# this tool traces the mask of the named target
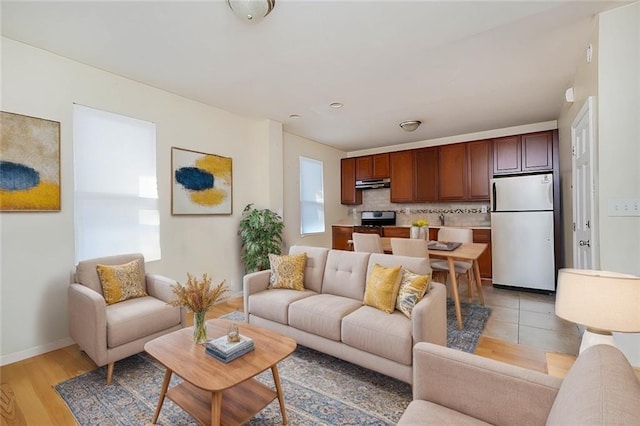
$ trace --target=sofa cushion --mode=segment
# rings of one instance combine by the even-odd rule
[[[304,290],[304,275],[307,258],[306,252],[293,255],[283,255],[269,254],[270,268],[271,272],[270,279],[269,288],[278,288],[291,289],[300,291]]]
[[[110,349],[180,324],[180,308],[171,306],[163,301],[152,297],[146,296],[125,301],[108,306],[106,310],[107,334],[107,345]]]
[[[322,287],[322,293],[341,296],[362,301],[364,296],[367,267],[370,253],[332,250],[328,253]]]
[[[117,265],[126,263],[139,258],[142,262],[144,269],[144,258],[142,254],[137,253],[135,254],[127,254],[97,258],[88,260],[80,261],[77,266],[74,278],[75,282],[79,283],[102,295],[102,288],[96,267],[97,264],[112,265]]]
[[[317,295],[317,293],[311,290],[295,291],[291,291],[284,289],[271,289],[250,295],[248,299],[248,305],[247,309],[249,314],[257,316],[286,325],[289,323],[288,309],[290,304],[298,300]]]
[[[143,262],[139,259],[132,260],[134,261],[119,265],[109,265],[97,264],[96,267],[102,288],[102,291],[107,305],[109,305],[130,299],[147,296],[145,289],[145,279]]]
[[[307,259],[304,274],[304,288],[320,293],[321,291],[325,267],[329,250],[329,249],[320,247],[300,246],[291,246],[289,252],[290,255],[298,254],[303,252],[307,254]]]
[[[412,365],[412,349],[413,345],[411,320],[398,311],[388,314],[370,306],[363,306],[345,317],[342,322],[342,340],[345,344],[406,365]]]
[[[396,308],[404,314],[407,318],[411,318],[414,306],[421,300],[428,291],[431,277],[430,274],[424,275],[416,274],[409,270],[403,267],[401,271],[401,276],[400,285],[396,302]]]
[[[488,425],[490,424],[437,404],[428,401],[420,400],[415,400],[410,403],[397,424],[402,425]]]
[[[640,384],[632,368],[622,353],[613,346],[605,345],[597,345],[589,348],[581,353],[563,381],[555,399],[547,420],[547,425],[588,424],[613,425],[637,424],[640,418]]]
[[[391,313],[395,310],[395,306],[401,277],[401,265],[390,267],[384,267],[375,263],[368,277],[365,290],[364,300],[364,304],[381,310],[387,313]]]
[[[327,294],[320,294],[313,297],[300,300],[293,303],[289,306],[289,325],[298,329],[304,331],[336,341],[341,341],[341,322],[344,317],[361,307],[362,303],[359,301],[344,297]]]

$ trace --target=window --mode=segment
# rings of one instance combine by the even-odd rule
[[[157,260],[161,258],[159,231],[159,215],[156,170],[156,131],[155,124],[74,104],[73,116],[75,191],[75,244],[76,262],[90,258],[136,252],[143,253],[146,261]]]
[[[301,234],[321,233],[325,231],[324,214],[323,170],[323,162],[305,157],[300,157],[300,202]]]

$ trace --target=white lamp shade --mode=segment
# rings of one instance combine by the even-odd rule
[[[640,332],[640,277],[636,276],[604,271],[569,269],[560,269],[558,276],[558,285],[556,293],[556,315],[566,320],[597,330],[616,332]]]

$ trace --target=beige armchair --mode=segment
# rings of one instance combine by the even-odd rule
[[[111,383],[115,362],[142,351],[145,343],[155,338],[185,326],[185,316],[181,309],[166,304],[175,297],[171,288],[175,281],[158,275],[144,273],[144,257],[140,254],[125,254],[82,261],[77,265],[73,281],[68,290],[68,318],[71,337],[88,356],[99,366],[107,365],[107,384]],[[107,265],[122,265],[136,259],[141,259],[142,274],[145,278],[146,296],[131,299],[108,305],[105,300],[96,266],[100,264]]]

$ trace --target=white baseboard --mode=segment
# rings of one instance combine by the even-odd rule
[[[9,364],[20,361],[55,350],[75,344],[71,337],[62,339],[39,346],[18,352],[6,355],[0,355],[0,366],[8,365]]]

